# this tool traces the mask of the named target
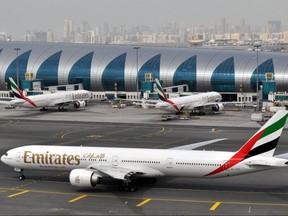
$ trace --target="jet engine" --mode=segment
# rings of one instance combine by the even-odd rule
[[[70,182],[73,186],[82,187],[95,187],[96,185],[97,184],[101,182],[102,178],[100,175],[96,174],[94,170],[80,169],[75,169],[71,171],[69,177]]]
[[[215,105],[213,105],[212,108],[213,111],[222,111],[224,109],[224,105],[221,103]]]
[[[75,101],[74,103],[74,107],[77,108],[81,108],[87,106],[87,105],[86,101],[82,100],[80,101]]]

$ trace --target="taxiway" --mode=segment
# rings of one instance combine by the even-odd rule
[[[104,182],[92,189],[81,189],[71,186],[68,179],[68,173],[33,171],[25,171],[26,179],[22,181],[18,180],[18,175],[12,168],[0,163],[0,203],[1,215],[127,215],[135,214],[156,215],[209,215],[213,214],[222,215],[263,215],[288,214],[288,188],[287,183],[288,169],[280,169],[240,176],[218,179],[192,179],[186,178],[160,179],[153,185],[140,183],[139,190],[134,193],[122,192],[118,191],[118,182],[112,179]],[[202,150],[235,151],[253,134],[260,128],[259,124],[250,121],[251,110],[247,109],[239,111],[225,111],[221,114],[196,117],[189,120],[182,120],[165,122],[161,121],[161,112],[150,109],[146,110],[130,107],[123,109],[115,109],[104,103],[96,103],[86,109],[61,113],[56,111],[40,112],[36,110],[6,110],[0,106],[0,134],[1,138],[0,155],[4,154],[7,150],[18,146],[38,144],[43,145],[104,146],[146,148],[167,148],[211,139],[224,138],[229,139],[202,148]],[[275,155],[288,152],[288,136],[287,129],[285,129],[278,144]]]

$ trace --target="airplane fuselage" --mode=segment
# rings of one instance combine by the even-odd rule
[[[1,160],[8,165],[20,169],[49,170],[70,171],[74,169],[83,169],[94,168],[97,166],[106,166],[114,168],[120,167],[125,169],[138,170],[143,174],[140,176],[151,177],[167,176],[188,177],[221,177],[237,175],[270,169],[274,167],[264,166],[253,166],[256,162],[259,163],[262,161],[269,164],[270,163],[279,167],[284,166],[287,160],[269,157],[255,156],[238,163],[233,166],[228,165],[234,161],[229,161],[235,152],[204,151],[194,150],[182,150],[126,148],[81,147],[64,146],[25,146],[9,150],[7,154],[2,156]]]
[[[87,100],[91,99],[91,94],[89,91],[83,90],[78,90],[76,91],[70,91],[51,93],[47,94],[35,95],[29,96],[27,100],[22,99],[18,98],[10,101],[10,105],[12,106],[16,106],[26,108],[34,108],[49,107],[58,106],[58,105],[73,101],[78,101]]]
[[[175,98],[170,99],[166,102],[158,102],[155,107],[159,109],[167,111],[172,112],[190,111],[198,107],[202,107],[214,102],[220,102],[222,98],[220,94],[217,92],[209,92],[205,93],[200,93],[193,95],[186,96]]]

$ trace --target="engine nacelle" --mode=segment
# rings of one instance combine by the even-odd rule
[[[75,169],[71,171],[69,177],[70,182],[73,186],[82,187],[95,187],[96,185],[97,184],[101,182],[102,177],[99,175],[95,173],[96,172],[92,170],[80,169]]]
[[[212,108],[213,111],[222,111],[224,109],[224,105],[221,103],[215,105],[213,105]]]
[[[87,106],[87,105],[86,101],[82,100],[80,101],[75,101],[74,103],[74,107],[77,108],[81,108]]]

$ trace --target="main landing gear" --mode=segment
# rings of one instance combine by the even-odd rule
[[[47,111],[49,110],[45,107],[44,107],[39,110],[41,111]]]
[[[19,180],[25,180],[25,177],[23,173],[23,169],[15,168],[14,169],[17,173],[18,171],[20,175],[19,176]]]
[[[64,112],[68,110],[64,107],[62,106],[59,106],[58,109],[59,112]]]
[[[137,191],[138,187],[132,182],[126,183],[128,182],[123,182],[119,187],[119,189],[120,191],[133,192]]]

